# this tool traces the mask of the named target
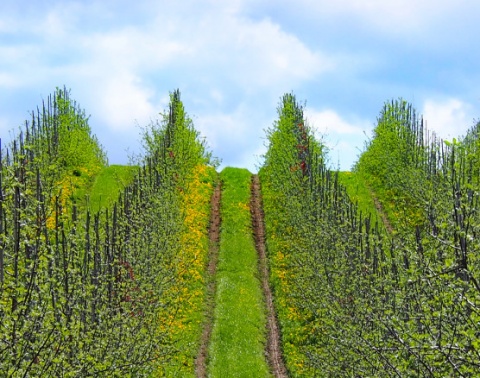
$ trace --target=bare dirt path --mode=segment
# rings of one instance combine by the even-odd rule
[[[209,228],[209,259],[207,269],[207,282],[206,305],[206,317],[199,350],[195,363],[195,371],[196,377],[203,378],[207,377],[207,370],[208,348],[213,325],[213,314],[215,298],[216,285],[215,277],[218,260],[220,236],[221,218],[220,210],[221,194],[221,184],[219,180],[216,185],[211,201],[211,212]]]
[[[252,225],[256,248],[259,256],[259,271],[267,309],[267,328],[268,333],[266,349],[266,353],[271,370],[275,377],[287,378],[287,371],[284,364],[282,354],[279,328],[274,308],[272,293],[269,283],[269,276],[266,253],[265,242],[265,234],[261,195],[261,188],[259,179],[257,175],[253,175],[251,189],[251,201],[250,205],[252,216]]]

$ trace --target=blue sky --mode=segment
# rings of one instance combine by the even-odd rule
[[[306,103],[306,113],[309,123],[330,148],[330,166],[349,170],[371,133],[384,101],[401,97],[411,102],[426,119],[428,127],[445,139],[460,136],[480,118],[480,45],[477,40],[480,33],[480,2],[475,0],[335,0],[303,0],[289,1],[253,0],[169,1],[129,0],[35,1],[2,0],[0,7],[0,135],[4,141],[29,117],[28,113],[37,107],[57,86],[70,88],[72,97],[91,115],[90,126],[107,151],[111,163],[127,163],[130,156],[140,152],[139,126],[145,126],[167,107],[169,91],[179,88],[187,111],[217,157],[226,165],[246,167],[255,172],[265,151],[265,130],[275,122],[280,97],[287,92],[293,92],[299,101]]]

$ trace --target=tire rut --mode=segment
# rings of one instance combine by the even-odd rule
[[[383,223],[389,234],[392,234],[394,230],[386,214],[383,209],[383,207],[379,200],[375,195],[372,191],[372,197],[377,211],[380,216]]]
[[[220,236],[221,218],[220,208],[221,196],[221,182],[217,181],[211,200],[211,212],[209,228],[209,252],[207,270],[206,309],[205,317],[206,317],[202,335],[198,354],[195,363],[195,375],[199,378],[207,378],[207,373],[208,348],[213,325],[213,316],[215,300],[216,284],[215,276],[218,260]]]
[[[269,283],[269,273],[267,261],[265,242],[264,216],[262,208],[261,191],[261,187],[258,175],[253,175],[251,187],[251,201],[250,206],[252,217],[253,234],[257,251],[259,258],[259,270],[267,311],[267,337],[266,354],[271,371],[275,377],[280,378],[288,377],[282,354],[280,332],[274,308],[272,292]]]

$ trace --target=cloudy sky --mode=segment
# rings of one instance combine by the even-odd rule
[[[158,1],[150,0],[49,0],[2,0],[0,4],[0,137],[5,141],[57,86],[70,88],[72,97],[91,115],[90,126],[108,152],[110,163],[127,163],[130,156],[139,152],[139,126],[146,125],[167,107],[169,93],[179,87],[187,111],[217,157],[226,165],[241,166],[256,171],[265,150],[265,131],[276,119],[280,96],[292,91],[300,102],[305,103],[308,120],[330,148],[330,165],[346,170],[351,167],[371,133],[382,104],[389,99],[402,97],[412,103],[427,121],[428,127],[447,139],[461,135],[480,118],[480,43],[480,2],[476,0],[313,0],[209,0]]]

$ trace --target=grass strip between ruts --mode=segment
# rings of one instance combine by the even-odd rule
[[[220,175],[223,182],[223,187],[221,211],[222,217],[222,228],[220,242],[219,262],[217,269],[217,289],[213,328],[209,353],[210,358],[208,368],[210,377],[269,377],[269,372],[264,353],[264,346],[266,341],[265,324],[266,320],[262,292],[258,275],[258,259],[252,235],[250,210],[249,206],[251,174],[247,169],[225,168]]]

